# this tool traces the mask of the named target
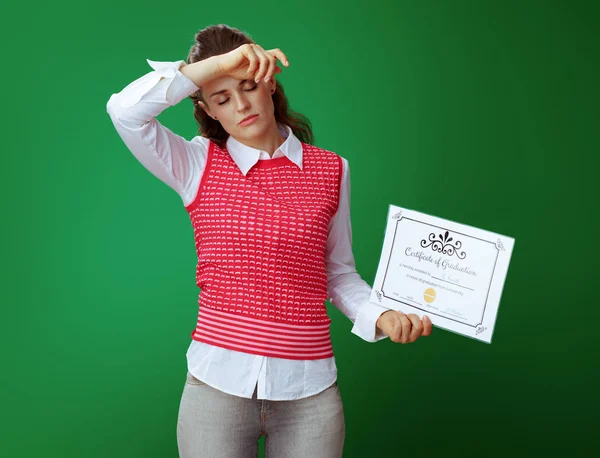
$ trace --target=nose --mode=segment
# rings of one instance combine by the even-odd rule
[[[250,106],[249,100],[243,94],[239,93],[238,93],[234,96],[235,100],[235,104],[236,108],[239,112],[243,112],[247,110]]]

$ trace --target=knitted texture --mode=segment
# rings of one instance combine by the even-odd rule
[[[193,226],[197,255],[196,284],[200,288],[198,320],[192,335],[193,340],[247,353],[290,359],[319,359],[333,356],[330,334],[330,320],[325,305],[327,298],[327,278],[325,264],[325,250],[330,220],[338,208],[342,166],[341,157],[335,153],[302,142],[302,170],[285,156],[273,159],[259,160],[244,176],[226,149],[211,141],[208,150],[207,163],[195,199],[186,207]]]

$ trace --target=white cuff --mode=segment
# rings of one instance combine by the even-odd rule
[[[386,334],[378,330],[376,326],[376,322],[380,315],[390,309],[368,301],[358,312],[354,325],[351,331],[354,334],[369,342],[376,342],[388,337]]]
[[[168,62],[160,62],[147,59],[148,64],[154,69],[132,84],[137,84],[135,90],[128,91],[126,99],[121,102],[122,108],[128,108],[139,102],[143,96],[149,92],[162,78],[170,80],[165,92],[165,101],[171,106],[175,105],[199,89],[193,82],[179,71],[180,66],[185,62],[183,60]]]

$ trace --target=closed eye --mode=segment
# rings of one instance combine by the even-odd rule
[[[251,91],[255,90],[258,86],[257,82],[254,86],[249,89],[245,89],[245,91]],[[218,105],[222,105],[229,101],[229,98],[228,98],[222,102],[219,102]]]

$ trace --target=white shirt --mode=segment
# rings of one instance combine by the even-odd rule
[[[195,196],[206,164],[209,140],[201,135],[188,140],[176,134],[155,119],[167,107],[175,105],[199,89],[193,82],[178,70],[184,61],[158,62],[146,60],[154,70],[133,81],[118,93],[112,94],[107,104],[107,111],[118,133],[130,151],[144,167],[178,193],[185,205],[191,203]],[[281,400],[294,400],[317,394],[333,384],[338,379],[335,357],[313,360],[291,360],[239,352],[192,340],[186,355],[189,372],[195,377],[213,387],[229,394],[251,399],[256,387],[258,399]],[[376,320],[387,308],[369,302],[371,287],[357,274],[352,248],[352,238],[350,214],[350,175],[348,161],[342,157],[343,167],[339,206],[329,225],[329,233],[326,245],[326,264],[329,301],[354,323],[351,332],[368,342],[375,342],[388,337],[376,329]],[[274,159],[285,155],[297,165],[302,165],[302,144],[287,125],[278,124],[278,129],[286,141],[271,156],[266,152],[247,146],[229,136],[226,143],[231,156],[244,176],[259,159]]]

